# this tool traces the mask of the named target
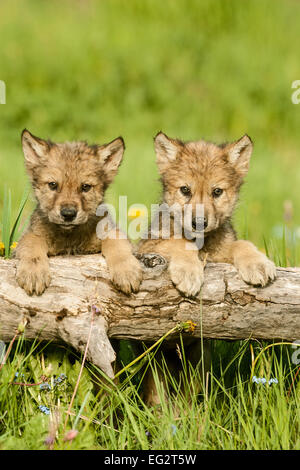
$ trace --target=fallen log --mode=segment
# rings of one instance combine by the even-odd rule
[[[143,255],[139,258],[144,270],[144,278],[139,293],[128,296],[117,290],[111,283],[104,258],[100,255],[87,255],[83,256],[60,256],[49,259],[52,278],[51,285],[42,296],[28,296],[16,283],[16,261],[0,259],[0,340],[7,342],[11,340],[19,324],[26,322],[25,337],[29,339],[37,338],[67,344],[82,352],[85,348],[90,328],[91,334],[87,358],[111,377],[113,374],[111,363],[115,360],[115,354],[108,338],[113,339],[130,339],[152,342],[156,340],[180,322],[191,320],[197,324],[192,336],[230,340],[239,340],[248,338],[292,341],[300,339],[300,268],[277,268],[277,280],[264,288],[256,288],[243,282],[232,265],[224,264],[208,264],[205,269],[205,281],[201,292],[196,299],[186,299],[173,287],[166,269],[166,262],[160,255]]]

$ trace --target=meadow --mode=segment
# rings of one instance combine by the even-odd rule
[[[294,0],[253,0],[249,2],[212,0],[98,0],[12,0],[0,3],[0,79],[6,83],[6,104],[0,104],[0,239],[7,238],[8,218],[12,227],[28,184],[19,136],[25,127],[35,135],[57,141],[79,139],[103,144],[122,134],[126,144],[125,158],[115,182],[108,190],[107,201],[117,206],[119,195],[127,195],[129,204],[144,204],[148,207],[159,200],[161,191],[155,161],[153,137],[160,129],[171,136],[187,140],[205,139],[216,142],[236,140],[247,132],[255,145],[250,168],[235,216],[235,225],[239,235],[254,242],[280,265],[299,265],[300,215],[300,132],[300,106],[292,103],[292,83],[300,78],[298,41],[299,35],[300,3]],[[192,404],[185,395],[175,395],[171,402],[163,401],[161,409],[148,409],[142,401],[139,392],[139,380],[132,370],[123,385],[110,391],[109,398],[93,385],[98,379],[96,370],[90,365],[85,368],[67,427],[63,427],[64,419],[58,417],[56,448],[157,449],[288,449],[299,449],[299,385],[289,346],[276,346],[266,349],[266,344],[246,341],[241,343],[214,342],[210,390],[204,389],[198,397],[192,393]],[[45,448],[45,440],[51,431],[51,420],[38,406],[49,406],[52,418],[66,412],[78,376],[80,360],[69,351],[49,345],[27,344],[20,335],[0,373],[0,448]],[[16,373],[23,374],[25,382],[38,382],[40,375],[47,375],[52,390],[12,385]],[[277,379],[279,383],[265,384],[252,382],[251,368],[256,356],[263,350],[255,369],[256,376]],[[20,233],[34,205],[31,195],[22,214]],[[63,441],[66,430],[75,426],[79,433],[72,441]],[[199,378],[196,370],[194,380],[186,384],[186,389],[193,388]],[[53,381],[63,373],[67,378],[55,386]],[[7,211],[8,189],[11,193],[11,210]],[[152,355],[150,365],[156,364]]]

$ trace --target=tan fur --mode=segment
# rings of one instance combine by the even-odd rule
[[[250,284],[263,286],[275,278],[276,271],[274,264],[249,241],[236,241],[236,235],[231,223],[231,218],[238,199],[239,190],[247,173],[253,145],[249,137],[245,136],[233,143],[218,146],[209,142],[201,141],[184,143],[178,140],[170,138],[160,132],[155,139],[155,145],[158,167],[161,175],[163,187],[163,200],[170,206],[177,202],[183,208],[185,204],[191,204],[193,212],[197,204],[204,204],[204,215],[207,220],[207,226],[204,231],[204,247],[196,253],[192,250],[187,250],[187,243],[194,243],[184,239],[178,240],[171,236],[170,240],[143,240],[139,247],[139,252],[156,252],[161,254],[169,260],[169,271],[173,282],[182,293],[188,296],[195,296],[199,291],[203,281],[203,258],[215,262],[227,262],[235,265],[243,279]],[[214,197],[213,192],[217,187],[223,191],[220,196]],[[190,187],[190,194],[186,195],[181,192],[182,187]]]
[[[53,143],[36,137],[26,130],[22,134],[22,142],[26,166],[37,201],[37,206],[31,218],[29,227],[20,240],[16,252],[19,263],[17,269],[17,282],[30,295],[43,293],[50,283],[48,256],[72,254],[103,253],[106,258],[112,281],[121,290],[127,294],[138,289],[142,278],[142,271],[139,263],[133,255],[130,243],[125,239],[99,239],[96,234],[96,227],[100,219],[96,214],[96,209],[103,200],[106,188],[112,181],[122,160],[124,149],[123,139],[119,138],[106,145],[96,145],[90,146],[84,142]],[[72,220],[68,214],[70,210],[76,214]]]
[[[176,239],[174,235],[174,221],[171,225],[171,238],[163,239],[164,235],[159,214],[160,229],[158,239],[149,238],[141,241],[139,247],[141,253],[159,253],[169,261],[168,267],[171,279],[180,292],[187,296],[195,296],[200,290],[204,277],[204,261],[233,263],[243,280],[250,284],[264,286],[276,277],[275,265],[249,241],[237,240],[236,235],[231,223],[231,218],[238,199],[239,190],[247,173],[253,145],[249,137],[245,136],[233,143],[218,146],[209,142],[201,141],[185,143],[168,137],[160,132],[155,139],[155,146],[158,167],[163,185],[163,202],[171,206],[177,202],[183,210],[185,204],[191,204],[192,208],[191,220],[195,210],[196,204],[203,204],[207,225],[204,231],[204,245],[199,251],[193,239]],[[151,370],[145,378],[145,400],[150,404],[159,404],[160,398]],[[194,341],[186,355],[187,360],[196,364],[200,361],[202,353],[199,341]],[[209,370],[209,342],[204,347],[205,373]],[[222,194],[215,198],[212,192],[217,188],[222,190]],[[189,194],[183,194],[181,190],[184,186],[190,189]],[[191,221],[182,224],[182,234],[187,223],[191,229]],[[165,389],[164,377],[160,374],[160,382]],[[172,361],[167,360],[167,364],[172,371]],[[187,249],[193,245],[195,250]]]

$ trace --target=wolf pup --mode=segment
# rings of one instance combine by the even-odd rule
[[[156,252],[165,257],[169,262],[169,272],[172,280],[176,287],[186,296],[195,296],[199,291],[203,282],[204,258],[208,261],[232,263],[236,268],[244,281],[253,285],[264,286],[276,277],[276,269],[274,264],[249,241],[237,240],[236,234],[232,226],[231,218],[237,202],[240,188],[248,171],[253,145],[251,139],[246,135],[232,143],[217,145],[202,140],[194,142],[185,142],[170,138],[161,131],[155,138],[155,147],[158,168],[161,176],[163,187],[163,200],[169,207],[176,203],[184,212],[184,208],[188,203],[191,209],[189,217],[182,217],[182,233],[185,229],[190,235],[187,241],[184,237],[178,240],[171,231],[170,239],[163,239],[162,228],[156,239],[147,239],[142,241],[139,247],[140,252]],[[204,237],[203,247],[198,251],[195,241],[199,235],[199,222],[196,212],[196,204],[203,204],[204,210],[200,231]]]
[[[22,237],[17,247],[15,255],[19,261],[17,267],[17,283],[30,295],[34,294],[41,295],[50,283],[49,261],[48,256],[71,254],[103,253],[106,259],[112,282],[122,291],[127,294],[138,290],[142,276],[142,271],[139,263],[133,255],[131,246],[128,240],[109,236],[102,240],[96,235],[96,226],[100,219],[96,215],[97,206],[102,203],[105,190],[112,181],[117,172],[123,156],[125,146],[122,138],[120,137],[105,145],[89,145],[84,142],[53,143],[34,136],[27,130],[22,132],[22,143],[25,159],[25,165],[31,181],[37,201],[37,206],[31,217],[29,228]]]

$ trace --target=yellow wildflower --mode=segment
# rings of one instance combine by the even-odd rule
[[[13,250],[17,247],[18,243],[19,242],[13,242],[13,243],[10,247],[11,250]]]
[[[0,256],[4,256],[5,251],[5,247],[3,242],[0,242]]]
[[[182,324],[182,329],[183,327],[184,331],[193,333],[197,325],[197,324],[193,322],[190,320],[187,321]]]
[[[134,219],[140,217],[144,217],[146,216],[146,212],[143,208],[135,207],[131,207],[128,212],[128,217]]]

